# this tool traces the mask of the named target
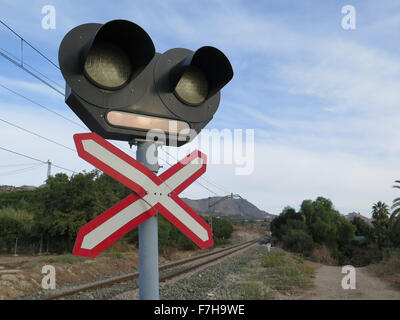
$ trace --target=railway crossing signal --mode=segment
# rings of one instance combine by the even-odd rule
[[[94,257],[107,248],[130,230],[159,212],[178,228],[201,248],[206,248],[212,245],[213,241],[210,226],[203,220],[184,202],[179,198],[179,194],[206,171],[206,156],[197,150],[192,153],[157,177],[153,172],[136,160],[132,158],[95,133],[75,134],[74,138],[79,156],[134,191],[134,193],[121,201],[91,221],[80,229],[76,241],[73,252],[77,256]]]
[[[162,54],[156,52],[150,36],[139,26],[132,22],[124,20],[114,20],[104,24],[92,23],[80,25],[71,30],[63,39],[59,49],[59,60],[61,71],[66,81],[66,103],[88,127],[92,131],[97,133],[104,138],[134,142],[134,138],[145,139],[149,130],[160,129],[165,133],[164,144],[180,146],[194,138],[212,118],[218,107],[220,100],[220,91],[233,77],[232,67],[227,57],[219,49],[209,46],[200,47],[196,52],[181,48],[171,49]]]
[[[134,227],[139,225],[139,235],[140,299],[158,299],[158,260],[157,211],[163,215],[201,248],[207,248],[214,243],[209,225],[177,196],[206,170],[206,156],[199,151],[195,151],[160,175],[155,174],[158,170],[158,162],[153,166],[145,157],[157,138],[161,143],[172,146],[180,146],[192,140],[210,121],[218,108],[220,100],[220,91],[233,77],[232,67],[227,57],[219,49],[209,46],[204,46],[195,51],[182,48],[171,49],[162,54],[157,52],[149,35],[137,24],[124,20],[114,20],[104,24],[90,23],[77,26],[66,34],[59,48],[59,62],[61,71],[66,83],[65,102],[93,133],[75,135],[74,139],[80,156],[104,172],[133,190],[134,194],[127,197],[81,228],[74,247],[74,254],[93,258]],[[142,163],[130,157],[103,139],[127,141],[131,144],[137,143],[137,157]],[[154,168],[153,173],[148,167]]]

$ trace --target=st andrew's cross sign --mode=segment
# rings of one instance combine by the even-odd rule
[[[201,248],[206,248],[214,244],[210,226],[202,219],[178,196],[184,190],[206,171],[206,155],[197,150],[193,152],[158,176],[145,166],[116,147],[95,133],[74,134],[74,139],[79,156],[119,182],[131,189],[134,193],[125,198],[85,225],[79,230],[73,251],[76,256],[95,257],[128,232],[152,216],[159,212]]]

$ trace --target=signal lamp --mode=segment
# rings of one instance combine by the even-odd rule
[[[171,49],[162,54],[156,52],[150,36],[137,24],[124,20],[114,20],[104,24],[90,23],[78,26],[68,32],[62,41],[59,50],[59,65],[66,82],[65,102],[91,130],[104,138],[132,142],[136,139],[146,139],[150,130],[155,129],[165,131],[166,144],[179,146],[186,143],[202,130],[213,117],[218,108],[220,100],[220,91],[233,77],[232,67],[227,57],[217,48],[206,46],[194,51],[181,48]]]

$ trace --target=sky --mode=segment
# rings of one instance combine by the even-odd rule
[[[336,209],[345,214],[356,211],[370,217],[372,204],[380,200],[390,205],[399,192],[393,186],[395,180],[400,180],[400,113],[400,1],[337,0],[201,1],[85,1],[54,1],[0,0],[0,19],[57,64],[59,44],[67,32],[77,25],[90,22],[104,23],[114,19],[126,19],[139,24],[151,37],[159,54],[176,47],[194,50],[206,45],[214,46],[224,52],[231,62],[234,72],[233,80],[222,89],[220,106],[206,129],[254,129],[254,169],[250,174],[237,175],[238,164],[209,164],[203,179],[189,187],[182,195],[195,199],[235,192],[268,213],[279,214],[286,205],[297,209],[304,199],[316,199],[319,195],[331,199]],[[89,131],[64,102],[63,96],[0,56],[0,146],[77,172],[94,169],[74,152],[73,134]],[[42,185],[46,179],[47,165],[0,150],[0,185]],[[64,81],[58,69],[25,44],[23,48],[23,62],[47,77],[52,85],[63,92]],[[21,59],[21,45],[19,39],[0,24],[0,49]],[[44,29],[42,7],[50,5],[56,9],[55,29]],[[352,5],[355,9],[355,29],[344,29],[342,7]],[[175,153],[172,148],[164,147],[159,153],[164,170],[177,161],[164,152]],[[56,144],[12,126],[5,120],[64,145]],[[197,146],[192,143],[179,150],[179,158]],[[112,142],[131,155],[136,154],[123,142]],[[69,172],[52,166],[52,173]],[[26,97],[30,101],[7,90],[4,86]]]

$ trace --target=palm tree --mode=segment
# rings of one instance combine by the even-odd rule
[[[379,201],[373,204],[372,208],[372,212],[373,224],[375,226],[374,231],[377,243],[379,248],[386,247],[388,245],[389,235],[388,231],[389,225],[389,209],[388,205],[383,202]]]
[[[400,210],[400,197],[398,197],[393,200],[393,203],[391,207],[392,211],[389,221],[390,226],[389,227],[390,231],[389,231],[392,244],[398,246],[400,243],[400,238],[399,240],[400,232],[400,214],[399,216]],[[400,189],[400,185],[393,185],[393,188],[397,188]],[[400,184],[400,180],[396,180],[395,183]]]
[[[374,221],[375,222],[379,223],[388,220],[389,216],[389,209],[388,205],[383,202],[379,201],[377,203],[373,204],[372,209],[373,209],[372,214]]]
[[[393,210],[391,215],[390,218],[391,221],[394,221],[396,217],[400,212],[400,197],[393,199],[393,205],[392,203],[391,209]],[[400,186],[398,185],[394,185],[393,188],[397,188],[400,189]],[[400,183],[400,180],[396,180],[395,183]]]

